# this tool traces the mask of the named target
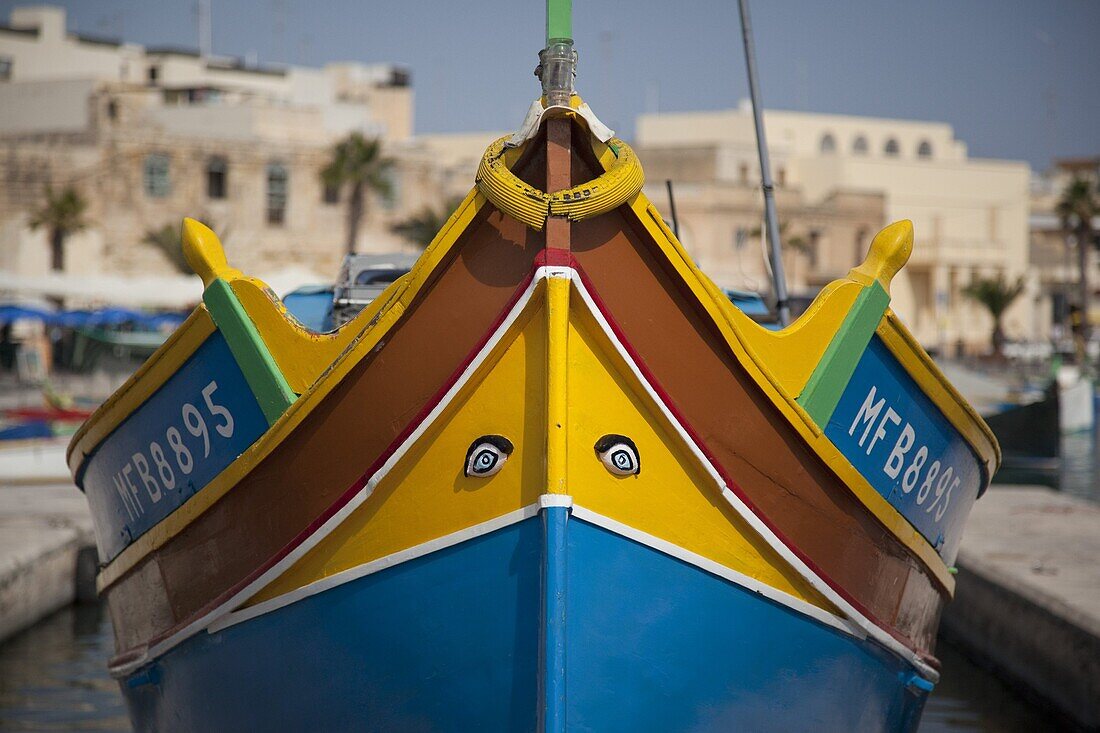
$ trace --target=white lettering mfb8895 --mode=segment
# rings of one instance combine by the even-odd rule
[[[938,522],[943,516],[950,502],[951,494],[961,483],[958,469],[952,465],[947,465],[944,456],[938,456],[928,465],[929,449],[910,422],[902,420],[904,416],[887,403],[885,397],[877,398],[876,385],[871,385],[866,397],[848,429],[848,435],[854,437],[859,427],[863,428],[858,444],[869,457],[880,441],[889,446],[892,434],[898,434],[880,468],[887,477],[896,482],[900,478],[900,488],[906,495],[917,489],[916,503],[930,514],[935,510],[934,519]],[[924,506],[931,495],[932,501]]]
[[[149,501],[154,504],[162,499],[164,491],[172,491],[195,469],[196,461],[208,458],[211,452],[211,432],[207,422],[208,417],[216,434],[226,439],[233,436],[235,423],[231,410],[216,402],[214,396],[218,386],[212,379],[201,391],[201,403],[205,408],[205,412],[190,402],[184,402],[179,411],[180,419],[186,432],[193,438],[201,440],[201,456],[197,458],[200,448],[196,442],[193,452],[177,425],[169,425],[163,432],[163,443],[155,439],[150,442],[146,451],[135,451],[126,463],[112,475],[116,491],[129,517],[135,519],[145,512],[144,502],[136,482],[140,482]]]

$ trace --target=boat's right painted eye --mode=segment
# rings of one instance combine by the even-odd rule
[[[498,435],[486,435],[475,440],[467,451],[464,470],[464,475],[468,477],[489,477],[499,472],[513,450],[513,445],[508,439]]]
[[[604,436],[595,444],[594,448],[601,461],[611,473],[620,476],[638,475],[640,471],[640,460],[637,448],[633,441],[628,437],[616,434],[609,434]]]

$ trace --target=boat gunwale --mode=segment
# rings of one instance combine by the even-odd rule
[[[747,519],[754,516],[775,540],[805,566],[805,571],[794,565],[794,569],[835,604],[829,593],[835,593],[863,622],[844,611],[848,621],[872,637],[876,637],[863,624],[873,626],[902,647],[893,648],[881,638],[874,640],[889,651],[901,657],[927,675],[937,676],[938,659],[916,645],[893,624],[884,622],[829,575],[763,513],[728,474],[704,443],[622,332],[579,264],[572,257],[556,258],[540,255],[533,264],[531,272],[517,288],[493,323],[446,382],[371,466],[322,513],[277,553],[247,576],[174,626],[118,654],[110,663],[113,675],[122,676],[151,662],[203,629],[213,626],[242,606],[235,606],[222,615],[213,615],[237,599],[248,600],[243,594],[258,583],[307,543],[330,522],[344,512],[357,495],[379,480],[378,474],[397,458],[408,441],[415,439],[417,432],[428,427],[432,413],[443,409],[448,395],[464,386],[464,375],[482,369],[481,357],[489,354],[522,314],[543,280],[564,276],[574,282],[584,300],[589,301],[607,324],[609,336],[622,347],[637,370],[636,377],[653,389],[659,404],[671,420],[682,427],[689,443],[697,447],[704,461],[714,469],[723,498]],[[547,494],[556,498],[569,495]],[[792,561],[779,551],[786,562]]]
[[[361,330],[338,357],[286,411],[238,457],[187,501],[125,548],[100,570],[96,586],[101,593],[188,526],[227,493],[255,466],[275,449],[341,381],[342,377],[374,348],[401,318],[410,303],[433,281],[439,264],[451,254],[451,246],[465,231],[488,201],[474,188],[437,236],[437,243],[430,245],[409,274],[389,286],[374,302],[378,307],[366,309],[344,327],[357,324]],[[118,418],[112,432],[144,402],[130,406],[131,412]],[[150,390],[150,395],[163,384],[163,380]],[[100,437],[99,445],[110,434]]]
[[[982,466],[985,480],[978,493],[979,498],[984,494],[1003,459],[1001,448],[991,428],[950,381],[893,310],[888,307],[876,331],[882,342],[924,394],[928,396],[948,421],[960,434],[969,445]],[[960,421],[977,429],[988,451],[983,450],[975,444],[981,442],[978,436],[960,428]],[[960,409],[962,414],[952,415],[941,403],[949,397],[951,401],[947,405]],[[943,400],[935,398],[936,394],[944,394]]]
[[[641,208],[662,232],[680,257],[680,262],[668,257],[686,287],[717,327],[734,356],[766,396],[796,429],[802,439],[878,522],[904,545],[915,558],[931,571],[932,575],[949,596],[954,596],[955,580],[945,562],[923,535],[864,478],[795,399],[784,390],[739,331],[740,321],[750,324],[752,328],[768,331],[729,304],[728,312],[717,288],[691,261],[651,203],[639,193],[639,201],[631,207],[644,228],[650,229],[636,209]],[[927,395],[939,411],[943,409],[932,395]],[[694,275],[698,291],[689,280],[687,273]],[[970,445],[980,464],[982,455]]]
[[[66,453],[67,463],[74,478],[81,476],[86,462],[95,453],[96,449],[174,375],[179,368],[217,328],[206,306],[200,302],[188,317],[148,359],[84,421],[72,437]],[[348,338],[348,345],[318,377],[314,384],[334,367],[377,326],[383,314],[411,289],[413,296],[422,287],[441,257],[428,266],[425,257],[438,243],[452,234],[460,235],[486,201],[475,186],[452,214],[408,274],[392,283],[373,301],[349,322],[330,332],[308,332],[310,337],[333,341]],[[309,331],[283,308],[278,314],[291,325],[304,332]],[[249,276],[243,275],[235,279],[268,291],[266,284]],[[189,331],[202,321],[201,335],[192,336]],[[311,391],[312,384],[287,411]],[[441,254],[446,255],[452,242],[437,245],[448,248]],[[462,219],[464,224],[456,230],[454,226]],[[273,302],[282,304],[272,293]]]
[[[926,568],[949,595],[953,595],[954,582],[942,558],[934,551],[923,536],[858,473],[791,396],[783,390],[740,332],[751,322],[751,328],[765,330],[739,312],[731,317],[734,307],[715,295],[715,285],[695,266],[643,192],[625,205],[675,270],[680,281],[718,327],[720,334],[742,366],[754,365],[748,372],[768,397],[797,429],[810,447],[866,509]],[[360,314],[370,322],[333,363],[264,435],[203,489],[201,503],[187,503],[124,550],[101,571],[99,587],[104,591],[156,549],[181,531],[231,489],[256,463],[271,452],[336,384],[358,359],[351,360],[350,354],[366,355],[403,314],[404,308],[421,290],[487,201],[475,186],[404,282],[393,283],[391,296],[377,299],[383,303],[373,315]],[[603,166],[610,162],[609,147],[593,140],[593,152]],[[821,306],[810,309],[790,327],[802,327]],[[929,393],[934,404],[940,409],[939,400]],[[958,395],[952,391],[946,395],[959,400]],[[911,373],[912,364],[901,363]]]
[[[983,467],[985,481],[979,492],[981,497],[1001,461],[1001,451],[992,430],[950,382],[892,309],[888,307],[875,330],[905,371],[917,384],[941,414],[964,440]],[[759,357],[745,333],[750,329],[770,338],[782,338],[793,330],[812,324],[813,316],[823,307],[825,297],[837,287],[848,283],[861,284],[846,277],[834,280],[823,288],[800,317],[780,331],[770,331],[747,316],[721,296],[716,285],[694,263],[650,202],[651,215],[687,266],[695,274],[704,290],[716,302],[741,346],[767,379],[815,432],[824,433],[824,426],[818,426],[795,399],[799,395],[790,395],[771,374],[766,362]]]

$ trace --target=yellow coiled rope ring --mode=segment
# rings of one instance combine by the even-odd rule
[[[476,180],[477,187],[492,204],[504,213],[536,230],[542,230],[549,215],[563,216],[573,221],[580,221],[612,210],[628,201],[640,192],[644,183],[644,174],[639,161],[631,148],[619,139],[613,138],[607,143],[616,155],[616,159],[609,169],[595,179],[569,189],[546,193],[524,182],[511,172],[505,161],[505,144],[511,136],[504,136],[490,145],[479,164]]]

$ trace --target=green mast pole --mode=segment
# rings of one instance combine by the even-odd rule
[[[540,63],[535,73],[540,79],[547,106],[569,106],[573,90],[577,59],[577,54],[573,47],[571,13],[572,15],[572,0],[546,0],[546,47],[539,53]]]
[[[572,43],[572,0],[547,0],[546,7],[546,46],[548,47],[556,43]]]

